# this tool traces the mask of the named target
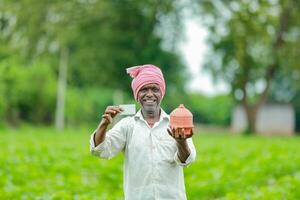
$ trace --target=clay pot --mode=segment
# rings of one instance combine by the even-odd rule
[[[193,116],[191,112],[187,109],[185,108],[183,104],[180,104],[179,107],[172,111],[170,115],[170,124],[171,128],[176,128],[174,129],[180,128],[184,128],[185,135],[190,135],[194,126],[193,123]]]

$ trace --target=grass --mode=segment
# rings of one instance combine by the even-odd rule
[[[49,128],[25,128],[18,130],[0,130],[0,199],[101,199],[122,199],[123,195],[122,186],[122,166],[123,158],[122,154],[111,160],[101,160],[89,154],[89,134],[93,129],[66,130],[62,133]],[[186,188],[188,199],[194,200],[201,199],[300,199],[300,137],[272,137],[250,136],[244,137],[225,134],[199,134],[194,136],[194,142],[197,149],[197,160],[190,166],[185,169]]]

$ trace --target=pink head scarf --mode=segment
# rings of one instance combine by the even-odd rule
[[[165,94],[165,83],[163,75],[160,69],[160,68],[150,64],[149,64],[144,65],[131,67],[126,69],[127,73],[133,78],[131,85],[134,95],[135,100],[138,101],[137,96],[137,95],[139,91],[144,85],[154,83],[159,85],[162,95],[162,99]]]

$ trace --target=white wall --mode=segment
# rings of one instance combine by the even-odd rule
[[[266,104],[261,107],[257,114],[256,128],[258,133],[270,135],[270,134],[287,135],[291,135],[294,133],[295,125],[295,112],[292,106],[287,104]],[[247,122],[246,117],[244,110],[241,106],[238,106],[233,110],[231,127],[234,132],[240,132],[244,131],[247,126]]]

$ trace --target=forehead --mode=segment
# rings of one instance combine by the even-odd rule
[[[152,83],[144,85],[141,89],[150,88],[158,88],[159,90],[159,85],[155,83]]]

